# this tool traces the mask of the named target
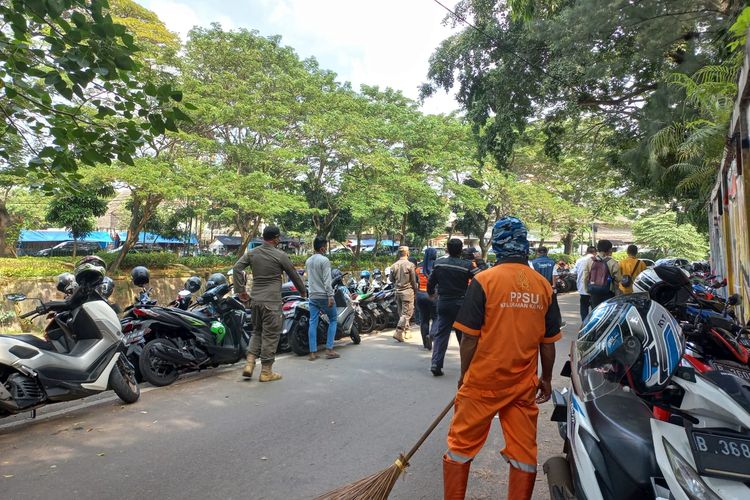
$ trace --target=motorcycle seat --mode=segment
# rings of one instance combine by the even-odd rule
[[[18,334],[16,335],[3,335],[3,339],[4,338],[14,339],[31,345],[39,349],[50,351],[56,351],[52,343],[34,335],[28,334]]]
[[[600,438],[599,444],[606,464],[612,490],[613,498],[634,498],[651,490],[651,478],[662,476],[655,457],[650,422],[652,414],[648,406],[639,398],[630,392],[618,391],[586,403],[586,410],[593,428]],[[606,482],[606,473],[603,478]]]

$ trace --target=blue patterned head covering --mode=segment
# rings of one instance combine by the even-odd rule
[[[509,216],[501,219],[496,222],[493,228],[492,235],[492,247],[498,260],[512,258],[528,258],[529,248],[529,243],[527,239],[527,228],[519,218]]]

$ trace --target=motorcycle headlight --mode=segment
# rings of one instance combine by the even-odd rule
[[[721,500],[719,496],[706,484],[698,473],[666,439],[662,439],[671,468],[678,482],[687,495],[692,500]]]

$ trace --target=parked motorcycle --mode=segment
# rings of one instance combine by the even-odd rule
[[[145,380],[156,386],[169,385],[176,380],[181,372],[234,363],[244,358],[248,343],[248,338],[243,329],[246,315],[245,308],[238,300],[232,297],[225,297],[231,288],[226,281],[204,292],[197,301],[199,307],[188,311],[172,307],[135,307],[132,312],[142,320],[144,346],[138,360],[141,374]]]
[[[700,373],[683,360],[685,342],[679,325],[666,309],[643,294],[619,296],[604,303],[592,312],[571,348],[571,357],[562,374],[571,377],[571,387],[553,393],[554,411],[551,419],[557,422],[564,442],[563,454],[549,459],[544,464],[551,497],[556,500],[577,498],[618,500],[631,498],[691,500],[747,497],[750,478],[750,389],[737,377],[714,371]]]
[[[282,307],[284,314],[284,325],[283,330],[289,337],[289,341],[292,351],[301,356],[308,354],[310,349],[309,345],[308,328],[310,318],[309,303],[307,299],[296,298],[287,301]],[[335,339],[350,337],[354,344],[359,344],[361,340],[359,328],[356,321],[356,309],[347,287],[342,283],[345,275],[335,268],[332,272],[332,285],[334,289],[334,299],[337,310],[337,327]],[[329,319],[321,313],[317,331],[318,344],[326,343]]]
[[[125,356],[120,323],[114,310],[93,286],[84,283],[78,285],[66,300],[43,302],[33,310],[20,316],[24,319],[49,314],[50,321],[45,331],[45,339],[29,334],[0,335],[0,416],[35,410],[48,404],[78,399],[112,389],[124,403],[134,403],[139,399],[140,393],[133,367]],[[5,295],[8,300],[20,302],[28,298],[22,294]]]
[[[559,270],[555,278],[555,288],[558,293],[565,293],[577,290],[577,284],[576,275],[568,269],[563,270]]]

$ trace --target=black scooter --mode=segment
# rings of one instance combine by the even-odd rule
[[[225,297],[230,290],[230,284],[222,284],[205,292],[197,300],[199,307],[192,310],[183,310],[178,308],[153,306],[132,308],[134,315],[142,320],[140,327],[143,328],[143,347],[138,360],[141,376],[147,381],[156,386],[164,386],[175,382],[181,372],[235,363],[244,358],[248,343],[248,337],[243,328],[245,324],[245,307],[234,297]]]

